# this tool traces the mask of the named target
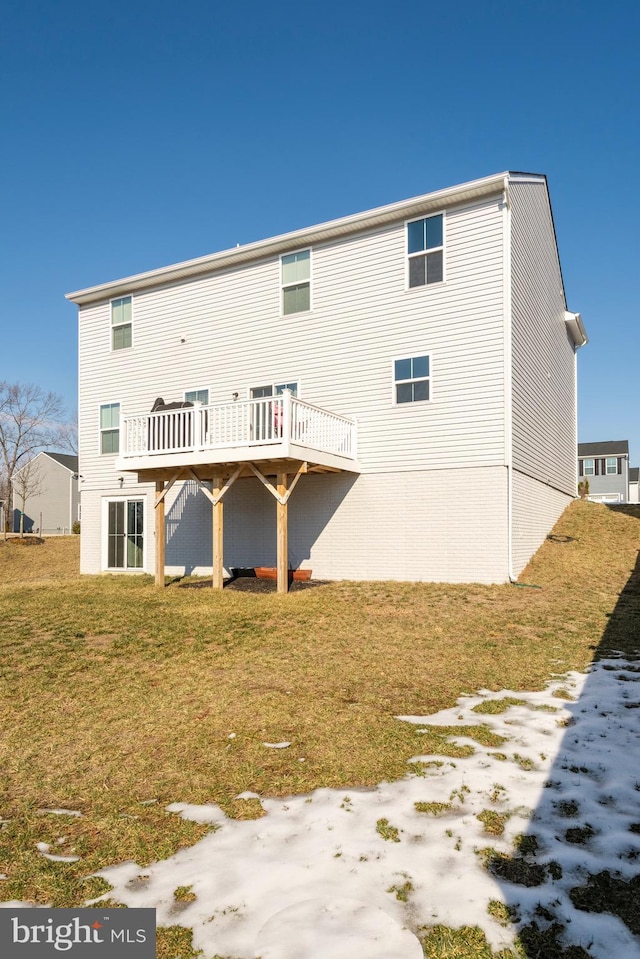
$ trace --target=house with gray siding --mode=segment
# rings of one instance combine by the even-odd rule
[[[276,566],[279,590],[287,590],[288,567],[313,569],[313,578],[501,583],[517,577],[576,492],[576,353],[587,340],[581,317],[567,307],[546,178],[542,175],[507,172],[69,294],[79,309],[79,419],[83,522],[81,568],[85,573],[154,571],[159,585],[167,574],[207,574],[219,588],[232,568]]]
[[[19,533],[22,519],[23,532],[37,532],[43,535],[70,534],[74,523],[79,520],[78,457],[73,455],[44,451],[39,453],[12,476],[13,499],[13,530]]]
[[[636,504],[640,503],[640,468],[636,467],[630,467],[629,472],[629,504]]]
[[[578,469],[579,481],[589,483],[588,500],[612,504],[629,502],[629,445],[627,440],[578,443]]]

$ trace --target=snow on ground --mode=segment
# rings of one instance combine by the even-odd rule
[[[567,893],[604,869],[627,880],[639,873],[640,843],[640,772],[637,768],[639,738],[640,670],[618,659],[594,663],[587,674],[568,673],[539,693],[488,692],[462,697],[454,708],[428,717],[398,717],[420,728],[484,723],[508,742],[489,749],[461,736],[454,741],[474,746],[474,755],[461,759],[417,755],[406,779],[369,789],[317,790],[308,796],[261,800],[266,816],[254,821],[229,820],[217,806],[191,806],[177,803],[167,808],[187,819],[211,823],[215,830],[193,847],[143,869],[129,862],[100,872],[114,887],[108,896],[132,907],[155,907],[159,926],[179,924],[193,929],[194,946],[211,955],[267,959],[422,959],[422,949],[415,934],[423,925],[480,925],[494,950],[511,944],[518,926],[499,924],[486,910],[492,899],[517,908],[522,924],[534,918],[544,928],[538,905],[566,927],[566,942],[580,945],[599,959],[639,959],[640,941],[617,916],[576,910]],[[488,847],[513,855],[515,838],[522,834],[537,836],[538,853],[525,859],[546,866],[544,882],[535,886],[515,885],[488,872],[478,851]],[[503,836],[487,835],[478,815],[488,810],[507,816]],[[509,697],[522,701],[497,714],[485,712],[486,704]],[[189,887],[196,899],[185,903],[173,897],[177,887]],[[575,702],[561,699],[566,690]]]
[[[580,945],[597,959],[640,959],[640,938],[615,916],[575,909],[568,892],[604,870],[625,881],[640,874],[640,772],[637,761],[640,732],[640,668],[618,658],[593,664],[587,674],[568,673],[539,693],[488,692],[462,697],[454,708],[426,717],[397,717],[417,727],[484,725],[506,740],[501,746],[485,747],[461,734],[450,739],[475,751],[464,759],[414,755],[406,779],[369,789],[317,790],[310,795],[260,800],[266,815],[254,821],[229,820],[218,806],[171,805],[168,810],[194,821],[210,823],[213,831],[194,846],[143,869],[131,861],[100,872],[114,888],[104,897],[130,906],[156,908],[158,925],[182,925],[193,930],[193,942],[208,956],[247,959],[423,959],[417,934],[424,925],[481,926],[494,950],[511,945],[519,924],[502,924],[487,911],[490,901],[516,909],[520,925],[535,920],[541,928],[553,920],[565,926],[565,944]],[[517,862],[517,875],[500,868],[489,872],[482,851],[492,846],[497,866]],[[491,813],[502,816],[503,835],[487,835]],[[527,872],[538,884],[521,884]],[[254,799],[257,794],[247,791],[238,798]]]

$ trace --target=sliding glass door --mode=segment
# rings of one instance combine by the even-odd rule
[[[144,504],[144,500],[117,500],[108,502],[108,529],[107,568],[112,569],[143,569]]]

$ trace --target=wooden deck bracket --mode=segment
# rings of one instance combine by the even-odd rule
[[[213,506],[216,506],[228,491],[240,475],[244,468],[245,464],[241,463],[229,478],[222,488],[220,488],[217,494],[212,493],[204,484],[202,480],[197,475],[193,469],[189,469],[188,472],[191,477],[198,485],[203,494],[209,499]]]
[[[178,479],[180,475],[180,470],[178,470],[171,477],[166,486],[165,485],[156,497],[154,505],[157,508],[164,499],[167,494]],[[158,483],[156,483],[156,491],[158,491]]]
[[[308,467],[306,462],[303,462],[298,469],[288,489],[284,493],[280,493],[258,469],[252,462],[247,464],[258,479],[262,482],[265,487],[274,497],[279,504],[283,506],[286,505],[291,495],[301,476],[307,472]]]

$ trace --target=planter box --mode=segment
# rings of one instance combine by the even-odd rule
[[[299,569],[293,570],[289,569],[288,574],[290,580],[297,581],[309,581],[311,578],[312,570],[308,569]],[[277,569],[274,567],[255,567],[255,574],[257,578],[264,579],[268,579],[277,580]]]

